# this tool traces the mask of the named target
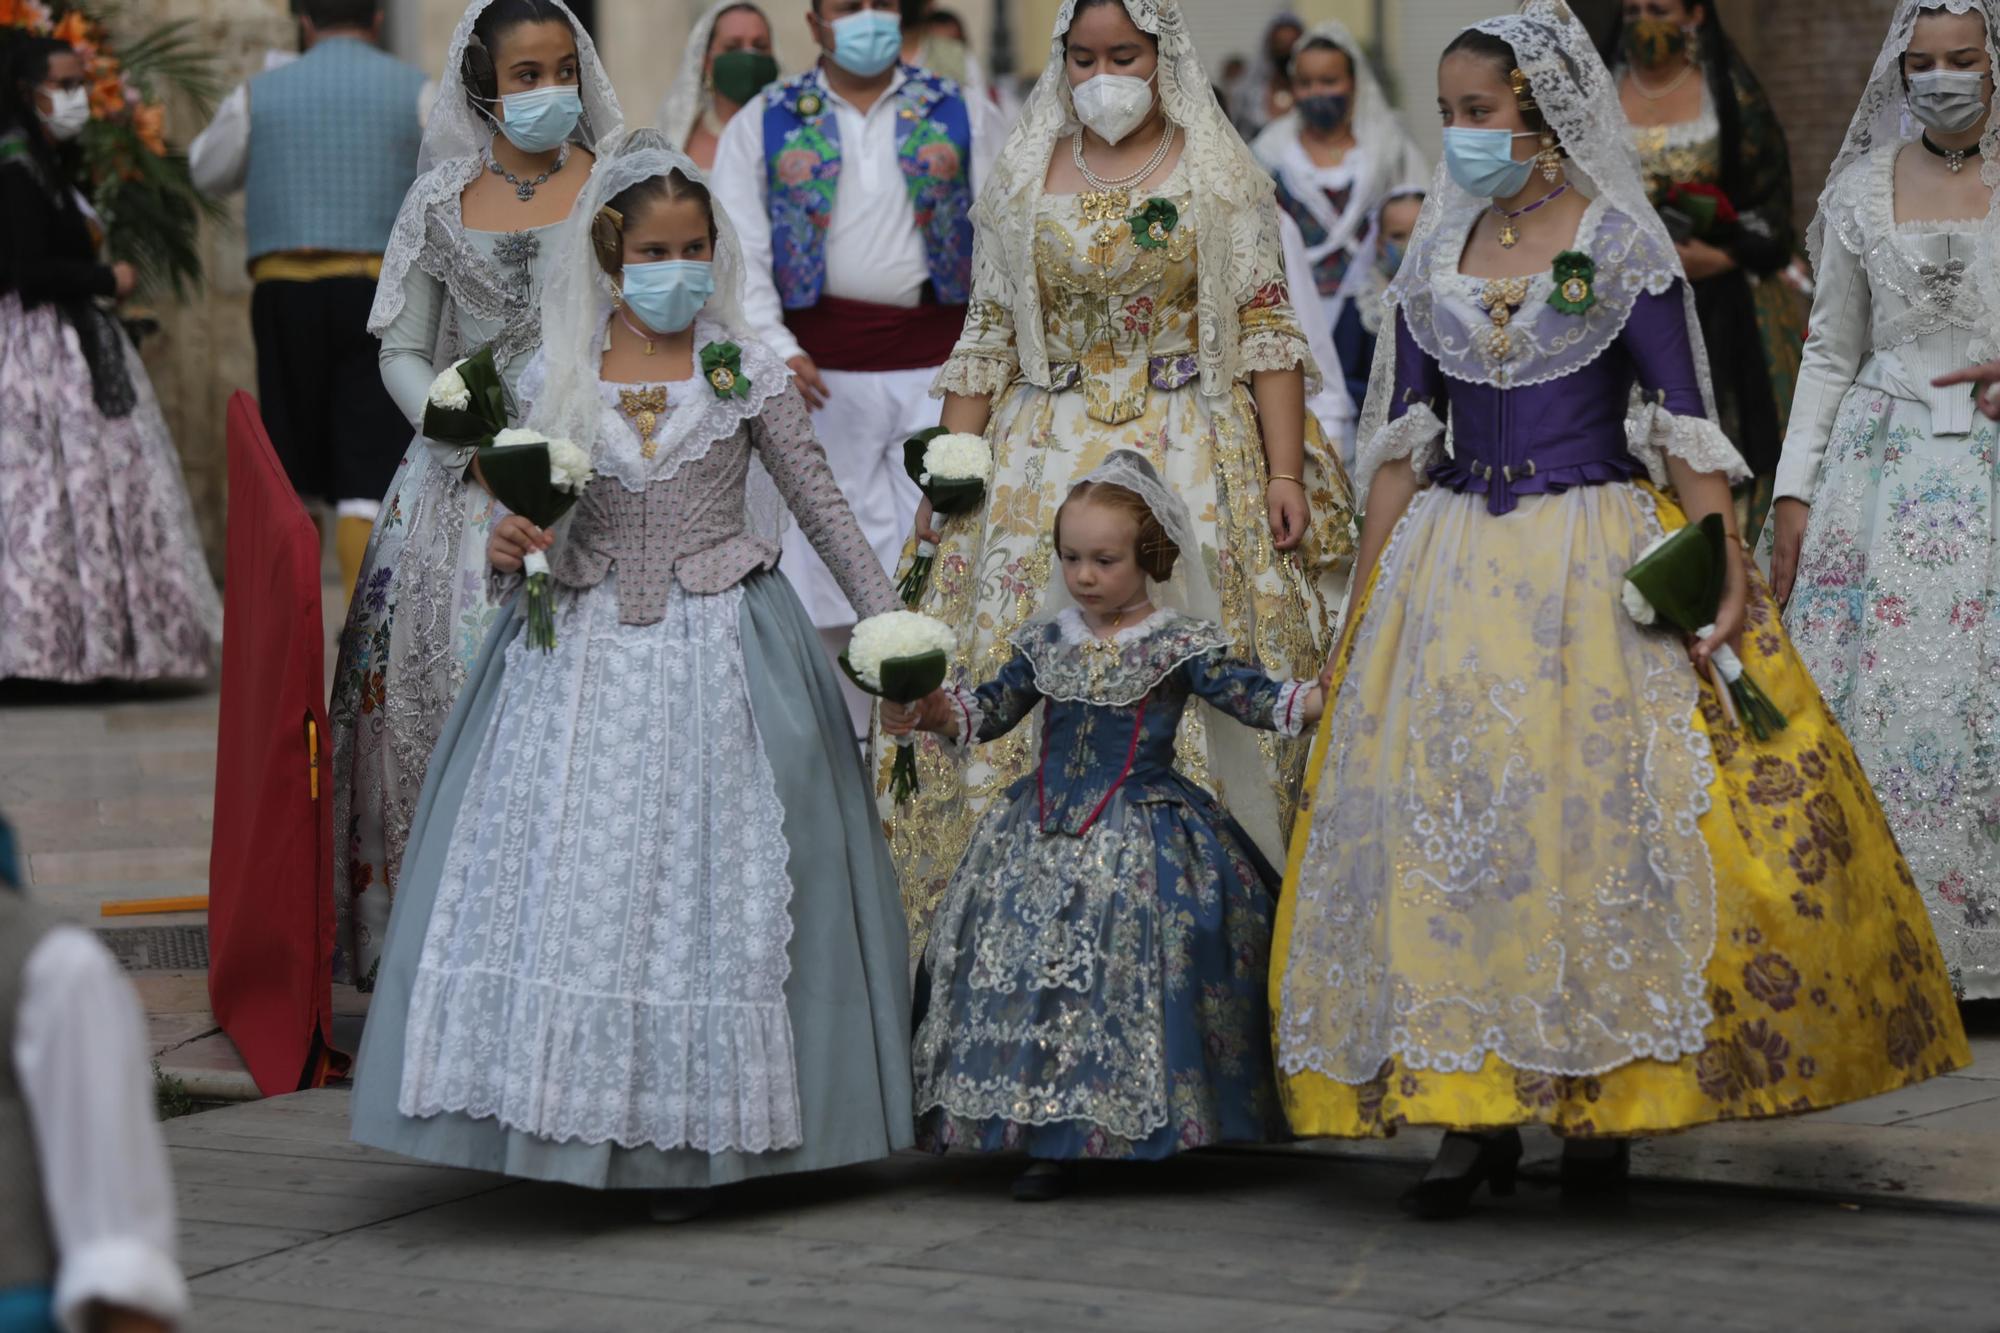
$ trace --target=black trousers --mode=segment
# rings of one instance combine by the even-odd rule
[[[412,437],[412,429],[383,386],[378,363],[378,342],[366,327],[377,284],[372,278],[357,276],[305,281],[268,281],[255,284],[251,309],[261,413],[276,451],[300,497],[335,503],[344,500],[382,500]]]

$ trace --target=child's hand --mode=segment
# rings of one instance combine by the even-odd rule
[[[1306,692],[1301,701],[1301,712],[1306,726],[1315,726],[1321,719],[1324,713],[1327,691],[1324,684],[1316,684]]]
[[[921,715],[918,707],[885,700],[881,706],[881,722],[883,733],[892,736],[905,736],[917,730]]]
[[[914,705],[902,705],[884,701],[881,712],[883,732],[891,736],[901,736],[920,730],[951,737],[956,736],[958,728],[957,711],[944,691],[939,688]]]
[[[521,571],[526,554],[546,550],[553,544],[553,534],[538,527],[520,516],[509,514],[498,520],[490,534],[487,553],[490,564],[501,573],[512,574]]]

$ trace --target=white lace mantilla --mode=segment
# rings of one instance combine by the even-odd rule
[[[1011,641],[1033,664],[1037,687],[1047,699],[1116,707],[1135,705],[1185,662],[1230,646],[1229,639],[1217,625],[1161,607],[1143,621],[1103,639],[1091,633],[1077,608],[1067,607],[1052,618],[1029,623]]]
[[[671,588],[664,620],[646,627],[619,624],[615,572],[597,587],[558,598],[556,648],[547,654],[517,638],[507,651],[502,695],[457,817],[411,1000],[399,1109],[414,1118],[455,1111],[553,1141],[758,1153],[800,1145],[802,1128],[792,1029],[784,993],[793,920],[783,805],[750,708],[740,633],[742,591],[699,597]]]

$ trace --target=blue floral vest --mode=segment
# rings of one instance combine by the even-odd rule
[[[805,309],[818,304],[825,284],[825,236],[834,204],[841,161],[838,125],[817,66],[768,90],[763,122],[775,281],[785,309]],[[902,83],[892,95],[898,102],[896,125],[897,153],[917,226],[924,239],[932,285],[940,302],[951,306],[969,301],[973,231],[970,213],[974,201],[969,176],[972,148],[969,109],[956,83],[932,73],[904,64]]]

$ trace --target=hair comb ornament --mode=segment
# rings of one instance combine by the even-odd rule
[[[1520,68],[1513,68],[1509,74],[1509,82],[1520,109],[1526,111],[1538,109],[1528,78]]]

